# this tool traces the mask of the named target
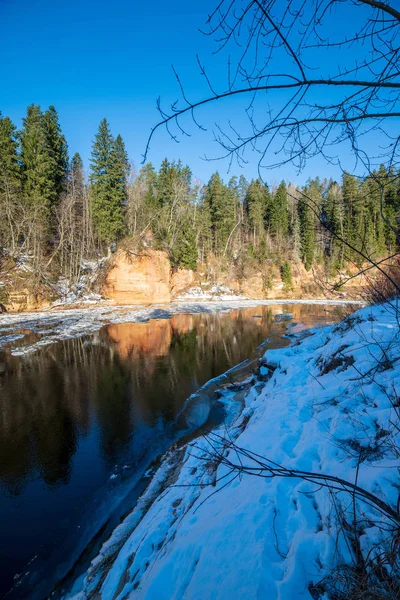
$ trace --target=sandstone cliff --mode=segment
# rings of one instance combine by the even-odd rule
[[[122,250],[117,251],[114,256],[112,265],[106,276],[101,292],[106,298],[110,298],[118,304],[167,303],[171,301],[171,290],[170,263],[167,253],[151,249],[147,249],[139,254],[135,254]]]

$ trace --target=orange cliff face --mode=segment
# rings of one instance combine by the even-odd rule
[[[121,305],[128,304],[157,303],[167,303],[171,301],[170,270],[170,262],[166,252],[147,249],[138,255],[121,250],[116,253],[111,269],[107,275],[101,291],[103,295]]]

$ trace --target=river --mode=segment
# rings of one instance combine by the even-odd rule
[[[20,342],[12,337],[0,352],[0,598],[44,598],[75,564],[73,576],[78,577],[84,566],[124,515],[131,509],[147,482],[149,466],[182,435],[176,418],[188,397],[208,381],[248,358],[260,355],[265,349],[286,346],[291,340],[283,337],[287,331],[336,321],[339,317],[337,307],[323,304],[278,304],[213,313],[175,314],[171,318],[153,319],[146,323],[111,324],[80,338],[56,342],[27,355],[13,356]],[[276,319],[279,313],[292,313],[292,321]],[[34,340],[36,334],[24,331],[25,338]],[[267,344],[258,348],[267,339]]]

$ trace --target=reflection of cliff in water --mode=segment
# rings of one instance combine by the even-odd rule
[[[93,337],[73,340],[52,345],[31,356],[19,359],[4,353],[0,359],[3,364],[0,376],[1,407],[0,416],[0,448],[1,482],[13,493],[18,493],[29,476],[40,477],[50,486],[66,483],[70,476],[71,463],[79,437],[86,435],[94,423],[99,430],[100,453],[108,461],[114,461],[129,445],[138,430],[144,427],[156,427],[174,418],[186,398],[208,380],[248,357],[266,337],[279,338],[285,330],[285,324],[273,322],[273,314],[285,310],[293,313],[294,320],[318,321],[326,314],[323,306],[294,305],[289,307],[272,306],[235,310],[225,314],[208,313],[175,315],[170,319],[153,320],[149,322],[109,325]]]
[[[36,353],[18,359],[7,352],[0,353],[0,512],[2,519],[0,538],[0,596],[13,586],[15,573],[40,573],[50,559],[66,551],[66,539],[72,544],[81,533],[77,528],[100,503],[108,504],[110,489],[118,494],[125,476],[129,481],[148,467],[150,461],[176,438],[176,429],[169,426],[180,412],[187,398],[208,381],[251,356],[255,349],[268,337],[273,348],[289,343],[280,337],[286,332],[287,322],[274,322],[274,313],[292,311],[295,321],[304,321],[309,325],[327,320],[324,307],[298,305],[261,307],[220,313],[181,314],[144,323],[107,326],[94,335],[46,346]],[[40,557],[30,564],[33,556]]]

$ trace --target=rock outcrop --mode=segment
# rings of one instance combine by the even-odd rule
[[[170,261],[166,252],[153,250],[149,248],[139,254],[134,254],[121,249],[115,254],[112,265],[106,276],[101,292],[104,296],[121,305],[151,303],[167,303],[171,301]]]
[[[187,291],[195,282],[195,275],[193,271],[188,269],[179,269],[173,273],[171,279],[171,292],[172,298],[176,298],[178,296],[183,292]]]

